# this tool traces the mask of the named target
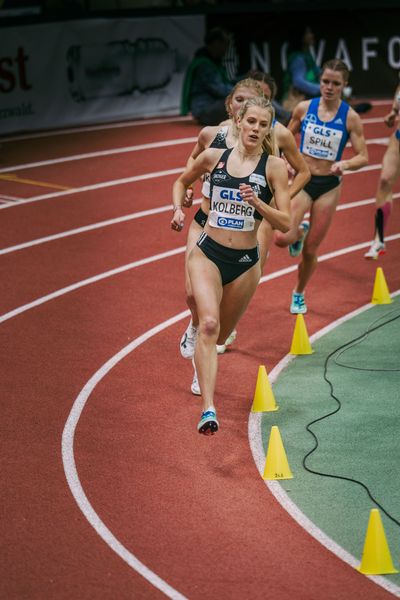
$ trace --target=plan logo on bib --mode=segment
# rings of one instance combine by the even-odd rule
[[[223,217],[218,217],[217,222],[218,226],[225,229],[235,229],[239,230],[243,229],[244,225],[244,223],[243,219],[238,219]]]

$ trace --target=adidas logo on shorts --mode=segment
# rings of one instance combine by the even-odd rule
[[[246,253],[244,256],[240,258],[238,262],[245,263],[253,262],[252,261],[252,260]]]

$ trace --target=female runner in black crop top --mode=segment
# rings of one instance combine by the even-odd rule
[[[217,126],[206,126],[200,132],[196,143],[187,162],[187,167],[192,165],[196,158],[207,148],[215,148],[224,149],[231,148],[237,143],[238,135],[236,124],[236,117],[243,103],[248,99],[265,95],[259,83],[253,79],[245,79],[238,81],[225,101],[227,113],[231,116],[228,120]],[[185,259],[185,279],[186,301],[191,313],[191,319],[180,339],[180,351],[183,358],[193,359],[198,323],[198,317],[192,292],[188,270],[188,258],[191,251],[195,246],[207,220],[209,209],[209,174],[205,173],[201,191],[202,195],[201,204],[187,230],[187,239]],[[184,207],[190,207],[193,199],[193,189],[189,188],[183,203]],[[198,390],[194,391],[193,385],[198,388],[197,384],[192,384],[192,392],[198,394]],[[224,350],[226,346],[220,345],[219,351]]]
[[[194,359],[203,400],[203,412],[197,428],[200,433],[211,434],[219,430],[214,404],[214,394],[217,371],[216,343],[223,343],[240,319],[256,289],[261,275],[257,247],[257,231],[262,218],[268,220],[274,228],[286,233],[290,225],[289,196],[287,170],[283,160],[274,156],[263,156],[265,142],[270,131],[274,113],[271,103],[263,98],[247,100],[238,116],[239,142],[230,152],[210,148],[201,153],[176,181],[173,187],[174,214],[170,226],[177,231],[182,231],[185,216],[182,210],[186,187],[207,172],[211,172],[211,210],[204,232],[190,254],[188,262],[189,274],[199,317],[199,328]],[[276,208],[271,207],[268,203],[273,192]],[[259,171],[264,163],[264,172]]]

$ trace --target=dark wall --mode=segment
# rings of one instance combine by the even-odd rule
[[[225,13],[221,22],[221,15],[209,14],[207,18],[208,27],[223,26],[232,32],[238,57],[237,73],[242,74],[252,67],[263,68],[263,60],[267,57],[271,73],[277,81],[278,85],[282,90],[282,77],[283,67],[281,54],[282,46],[288,39],[291,28],[311,26],[316,38],[316,51],[320,50],[321,62],[337,57],[351,64],[352,69],[350,81],[355,96],[392,96],[399,81],[400,63],[400,9],[380,9],[358,10],[352,9],[308,11],[278,10],[273,12],[237,13]]]

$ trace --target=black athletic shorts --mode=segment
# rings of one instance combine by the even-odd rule
[[[310,181],[303,187],[304,191],[308,193],[311,197],[312,201],[317,200],[321,196],[326,193],[340,185],[341,180],[337,175],[317,176],[312,175]]]
[[[226,247],[216,242],[203,231],[198,241],[197,245],[203,252],[218,268],[220,272],[222,280],[222,284],[225,285],[233,281],[257,263],[259,259],[259,252],[257,246],[250,249],[234,249]]]
[[[194,217],[194,219],[203,229],[207,221],[208,215],[203,211],[201,207],[200,207],[196,213]]]

